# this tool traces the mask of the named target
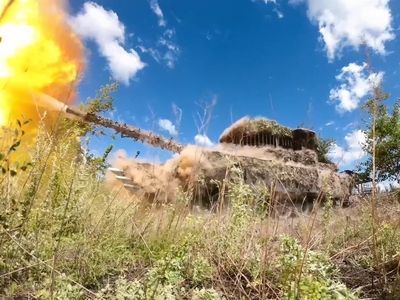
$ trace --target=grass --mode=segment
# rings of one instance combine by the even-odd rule
[[[140,199],[127,199],[120,194],[106,190],[94,167],[90,163],[75,159],[77,151],[74,129],[55,139],[41,131],[35,146],[31,151],[32,165],[26,168],[6,169],[0,180],[0,293],[4,299],[252,299],[400,299],[398,267],[400,237],[399,222],[400,205],[393,193],[376,194],[376,208],[372,217],[370,198],[359,198],[353,206],[347,209],[335,208],[329,205],[308,215],[286,220],[261,218],[248,200],[249,187],[240,181],[230,186],[229,195],[232,203],[231,210],[225,214],[209,214],[191,215],[186,208],[190,198],[183,192],[174,204],[165,205],[161,208],[142,207]],[[3,156],[5,166],[7,155]]]

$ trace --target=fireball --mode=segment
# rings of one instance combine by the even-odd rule
[[[32,120],[28,125],[30,129],[25,129],[27,135],[24,141],[26,146],[33,143],[39,122],[46,110],[47,115],[44,121],[49,129],[54,124],[55,118],[59,113],[55,107],[50,107],[48,102],[43,102],[38,95],[46,94],[68,105],[74,104],[76,97],[76,85],[80,75],[84,69],[84,50],[83,43],[68,24],[67,2],[62,0],[0,0],[0,127],[7,127],[18,119],[22,121],[22,116]]]

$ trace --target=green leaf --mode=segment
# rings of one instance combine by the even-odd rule
[[[362,147],[367,156],[367,160],[359,165],[358,169],[369,176],[371,174],[373,163],[372,157],[373,153],[373,141],[375,141],[375,164],[376,172],[375,176],[378,181],[389,180],[400,180],[400,101],[398,98],[390,112],[389,106],[384,103],[389,97],[389,94],[383,92],[380,86],[374,90],[374,97],[367,100],[361,107],[367,117],[363,121],[365,127],[362,131],[368,139]],[[372,121],[375,115],[375,131]]]

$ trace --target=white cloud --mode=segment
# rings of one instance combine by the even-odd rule
[[[161,37],[160,39],[159,37],[158,44],[165,47],[169,50],[174,51],[172,52],[177,52],[179,51],[179,47],[170,41],[168,41],[165,39]]]
[[[345,139],[347,145],[346,149],[336,144],[330,149],[329,155],[334,162],[339,163],[339,165],[348,165],[355,161],[362,159],[365,155],[364,151],[362,150],[361,146],[366,140],[364,133],[360,130],[354,130],[346,135],[344,139]]]
[[[167,67],[174,68],[176,62],[181,51],[179,46],[169,40],[167,40],[161,37],[158,41],[158,45],[167,48],[167,50],[163,58],[167,63]]]
[[[380,54],[385,54],[385,43],[394,39],[393,28],[391,27],[392,17],[389,5],[389,0],[291,0],[288,3],[295,4],[306,2],[308,7],[307,14],[310,21],[318,24],[320,35],[325,44],[325,50],[330,61],[334,59],[336,55],[340,55],[344,47],[354,47],[356,50],[362,43],[362,35],[367,45]]]
[[[175,32],[176,34],[175,29],[167,29],[164,33],[164,35],[168,37],[168,38],[172,38],[175,34]]]
[[[348,123],[345,127],[344,125],[343,130],[347,130],[351,127],[354,127],[356,124],[353,122]]]
[[[164,18],[163,13],[159,5],[157,0],[150,0],[150,6],[152,11],[156,14],[158,18],[158,22],[159,26],[166,26],[166,22]]]
[[[273,10],[277,15],[279,19],[283,18],[284,16],[282,12],[275,7]],[[271,3],[275,4],[273,5],[275,6],[280,6],[278,5],[276,0],[260,0],[266,4]],[[259,0],[252,0],[252,2],[261,1]]]
[[[396,189],[400,188],[400,184],[398,182],[394,181],[389,181],[388,180],[381,182],[377,183],[377,185],[380,191],[384,192],[387,191],[391,191],[391,188],[395,188]]]
[[[160,49],[156,49],[152,47],[147,48],[143,46],[137,46],[143,53],[148,53],[155,60],[159,63],[163,60],[169,68],[174,68],[176,61],[178,61],[178,57],[181,51],[179,46],[175,43],[162,37],[160,37],[157,42],[157,46],[161,48],[165,48],[167,50],[164,52]],[[174,35],[176,31],[169,29],[164,32],[164,36],[165,36],[171,39]]]
[[[330,126],[334,124],[334,121],[329,121],[331,122],[328,122],[324,125],[326,126]]]
[[[347,66],[342,68],[341,73],[335,77],[339,81],[345,82],[338,87],[330,90],[330,102],[340,102],[336,106],[337,111],[341,113],[346,112],[350,112],[356,109],[361,99],[368,94],[372,92],[372,87],[380,82],[383,78],[384,72],[374,73],[367,76],[365,70],[368,64],[358,65],[354,63],[351,63]]]
[[[283,18],[284,16],[282,12],[275,8],[274,11],[277,15],[279,19],[280,18]]]
[[[151,48],[146,48],[142,46],[138,46],[138,47],[143,53],[147,53],[150,54],[151,57],[159,63],[163,58],[163,57],[159,50],[155,49],[150,47]]]
[[[169,132],[172,135],[176,135],[177,133],[177,131],[175,125],[173,125],[171,121],[167,119],[160,119],[158,122],[158,124],[160,127],[162,129]]]
[[[261,0],[266,4],[271,3],[275,3],[276,5],[276,0]],[[254,2],[257,0],[252,0]]]
[[[194,138],[195,141],[197,145],[205,147],[210,147],[214,145],[214,143],[206,136],[208,135],[202,134],[197,134]]]
[[[138,71],[144,68],[146,64],[142,62],[137,52],[133,49],[125,50],[122,45],[125,43],[125,26],[120,22],[116,13],[110,10],[108,11],[101,6],[92,2],[85,2],[82,9],[77,15],[70,17],[69,21],[71,25],[82,38],[92,40],[97,44],[99,53],[107,59],[110,71],[115,79],[119,79],[128,86],[129,81],[135,77]]]

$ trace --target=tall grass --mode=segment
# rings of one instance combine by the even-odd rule
[[[190,198],[183,190],[177,202],[184,205],[169,204],[160,209],[142,207],[140,199],[128,199],[120,193],[106,190],[96,168],[79,158],[75,132],[72,127],[68,133],[56,139],[41,129],[36,143],[30,154],[32,166],[2,175],[0,182],[0,289],[3,299],[279,299],[359,299],[368,295],[381,295],[383,289],[375,283],[384,275],[389,279],[384,290],[396,299],[400,292],[389,281],[397,277],[393,270],[378,271],[375,262],[377,254],[388,264],[397,256],[400,237],[398,216],[399,206],[395,199],[385,199],[384,205],[376,198],[375,223],[369,209],[370,201],[361,197],[357,206],[345,210],[328,206],[307,216],[282,219],[261,218],[254,208],[253,203],[261,203],[265,191],[254,194],[244,182],[241,171],[232,167],[231,172],[236,172],[239,180],[223,183],[229,187],[230,209],[226,214],[204,213],[196,216],[189,214],[186,208]],[[372,226],[376,230],[371,237]],[[388,266],[382,263],[380,270]]]

